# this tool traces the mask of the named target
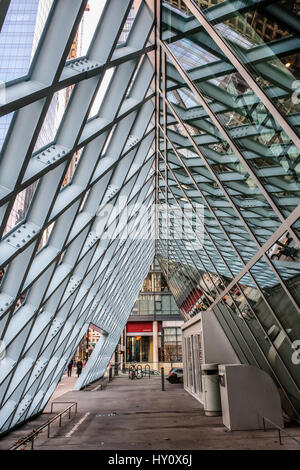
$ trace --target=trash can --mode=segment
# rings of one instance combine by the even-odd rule
[[[201,364],[202,378],[203,387],[204,395],[204,411],[206,416],[218,416],[222,414],[221,402],[220,393],[219,383],[218,368],[218,364]]]

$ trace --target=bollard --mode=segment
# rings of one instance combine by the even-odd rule
[[[164,369],[162,366],[161,371],[161,383],[162,391],[165,391],[164,376]]]

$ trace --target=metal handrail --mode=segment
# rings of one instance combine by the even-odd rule
[[[75,406],[75,415],[77,412],[77,402],[72,402],[60,401],[56,401],[51,403],[51,415],[53,412],[53,405],[58,404],[70,404],[70,406],[65,410],[63,411],[67,411],[69,408],[69,417],[70,415],[70,411],[73,406]]]
[[[44,425],[42,425],[36,430],[31,433],[26,437],[21,440],[9,448],[8,450],[15,450],[17,449],[26,443],[30,441],[31,441],[31,450],[35,449],[34,448],[34,443],[35,437],[47,427],[48,427],[48,438],[50,438],[50,426],[55,420],[59,418],[60,420],[59,426],[61,427],[62,421],[62,415],[67,412],[69,411],[69,420],[71,417],[71,409],[74,405],[75,407],[75,415],[77,412],[77,402],[52,402],[51,405],[51,415],[53,411],[53,405],[56,404],[61,404],[70,403],[70,405],[65,409],[55,416],[47,421]]]
[[[269,419],[265,417],[262,417],[263,421],[264,432],[266,432],[266,427],[265,423],[266,421],[273,425],[278,431],[278,433],[280,445],[282,445],[282,439],[281,432],[285,433],[287,436],[295,441],[299,444],[300,444],[300,441],[293,436],[290,435],[287,431],[276,424]],[[269,429],[271,429],[270,427]]]

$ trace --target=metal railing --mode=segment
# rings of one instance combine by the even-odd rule
[[[61,427],[62,421],[62,417],[65,413],[69,412],[69,420],[71,417],[71,410],[74,405],[75,409],[75,415],[77,412],[77,402],[51,402],[51,415],[53,412],[53,405],[58,404],[64,404],[69,403],[70,405],[62,411],[52,418],[48,420],[45,424],[41,426],[36,430],[32,431],[28,436],[20,440],[7,450],[16,450],[28,442],[31,442],[31,450],[34,450],[34,441],[37,436],[46,428],[48,428],[47,437],[50,438],[50,428],[51,424],[59,418],[59,427]]]
[[[299,444],[300,444],[300,441],[293,436],[290,435],[287,431],[276,424],[269,419],[265,417],[262,417],[263,423],[264,432],[266,432],[267,428],[266,427],[266,422],[270,423],[272,425],[277,429],[279,438],[279,441],[280,445],[284,445],[282,443],[282,437],[281,433],[283,433],[287,435],[287,436],[295,441]],[[273,428],[268,428],[271,429]]]

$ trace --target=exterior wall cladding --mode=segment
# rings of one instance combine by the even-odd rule
[[[206,309],[215,315],[241,361],[258,366],[270,374],[280,389],[283,406],[288,415],[300,418],[300,357],[299,285],[300,275],[299,140],[300,110],[299,49],[299,1],[282,0],[272,4],[267,1],[142,0],[134,3],[139,10],[125,42],[117,45],[133,7],[132,0],[109,0],[105,6],[86,56],[68,60],[68,54],[88,2],[84,0],[65,0],[53,4],[30,68],[12,81],[8,74],[0,91],[0,114],[11,123],[4,137],[0,160],[0,265],[3,274],[0,281],[0,334],[2,353],[0,364],[0,434],[43,410],[90,323],[102,329],[103,334],[80,377],[79,388],[103,375],[156,253],[165,277],[185,322]],[[50,145],[39,146],[37,140],[55,92],[73,86],[72,96]],[[7,225],[16,197],[34,184],[35,192],[23,217],[7,230]],[[145,235],[145,228],[153,221],[152,210],[155,201],[162,209],[169,205],[167,226],[157,217],[156,241]],[[74,155],[82,150],[75,173],[67,185],[62,184]],[[106,90],[96,113],[90,116],[90,110],[101,86]],[[7,25],[0,14],[0,44]],[[105,71],[114,68],[109,83],[104,83]],[[136,207],[137,202],[145,208],[140,217]],[[182,220],[186,221],[183,236],[180,230]],[[41,247],[44,231],[50,232]],[[115,219],[120,225],[110,230]],[[126,229],[128,237],[118,236]]]

